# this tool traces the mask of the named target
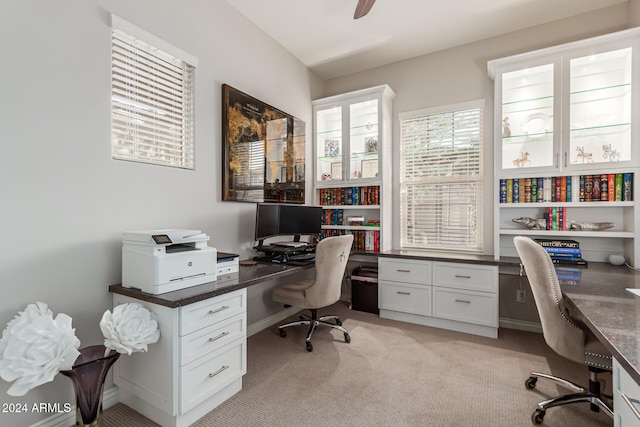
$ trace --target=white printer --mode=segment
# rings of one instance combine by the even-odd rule
[[[122,283],[123,287],[136,288],[151,294],[160,294],[206,283],[216,281],[217,275],[217,256],[216,249],[205,245],[210,238],[199,230],[177,229],[162,229],[154,230],[123,232],[122,265]]]

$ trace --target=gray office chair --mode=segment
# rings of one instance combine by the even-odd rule
[[[322,240],[316,245],[315,270],[315,279],[308,279],[282,285],[272,291],[272,299],[288,306],[295,306],[310,310],[312,317],[300,316],[300,320],[292,322],[279,326],[279,332],[282,337],[286,336],[285,327],[301,325],[308,325],[306,340],[306,348],[310,352],[314,349],[310,338],[318,325],[326,325],[343,332],[345,341],[349,344],[350,338],[348,331],[342,327],[342,323],[338,317],[334,315],[318,317],[317,309],[332,305],[340,299],[342,282],[353,240],[353,234],[348,234],[343,236],[329,237]],[[335,320],[335,324],[328,321]]]
[[[595,336],[578,319],[572,318],[566,306],[554,266],[548,253],[543,247],[528,237],[515,236],[514,243],[529,281],[541,321],[545,342],[557,353],[566,358],[588,366],[590,376],[588,389],[561,378],[546,374],[535,372],[524,382],[527,389],[533,389],[539,377],[552,380],[575,392],[540,402],[532,415],[533,424],[541,424],[547,409],[560,405],[589,401],[591,410],[597,412],[601,409],[613,418],[613,411],[601,398],[601,388],[597,374],[611,370],[612,358]]]

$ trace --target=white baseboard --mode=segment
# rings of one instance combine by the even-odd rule
[[[500,318],[499,323],[500,327],[538,333],[542,333],[542,328],[540,323],[536,322],[525,321],[505,318]]]
[[[57,413],[33,424],[29,427],[68,427],[75,424],[76,416],[76,407],[74,405],[71,411],[67,413]],[[119,401],[119,394],[117,386],[115,386],[103,392],[103,409],[106,409],[118,403]]]
[[[292,316],[301,311],[299,307],[292,306],[267,317],[259,321],[247,326],[247,338],[286,319],[291,316]]]

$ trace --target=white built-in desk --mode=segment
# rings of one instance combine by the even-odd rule
[[[114,382],[119,388],[120,401],[162,426],[187,427],[242,389],[242,377],[246,372],[246,334],[247,328],[246,297],[247,287],[265,282],[300,273],[314,265],[292,267],[279,264],[259,264],[249,266],[240,266],[240,272],[219,276],[217,281],[159,295],[153,295],[119,285],[112,285],[108,288],[113,294],[113,306],[128,302],[138,302],[157,315],[161,333],[160,340],[149,348],[149,352],[137,353],[122,359],[114,366]]]

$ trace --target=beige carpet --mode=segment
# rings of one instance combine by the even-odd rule
[[[270,426],[302,427],[334,426],[532,426],[530,419],[536,402],[566,391],[541,379],[533,392],[523,385],[531,370],[556,374],[583,384],[589,376],[586,368],[558,356],[546,346],[540,334],[501,329],[497,340],[382,319],[375,315],[351,310],[342,302],[322,312],[340,315],[352,338],[351,344],[344,343],[342,333],[323,328],[313,335],[314,352],[307,352],[304,345],[305,327],[289,328],[287,338],[280,338],[275,326],[248,339],[248,371],[243,380],[243,390],[194,424],[195,427]],[[603,414],[588,411],[588,403],[549,409],[542,426],[582,427],[589,426],[613,426],[613,421]],[[121,403],[105,411],[105,425],[110,426],[155,426],[150,422]],[[611,376],[606,374],[606,392],[611,394]]]

